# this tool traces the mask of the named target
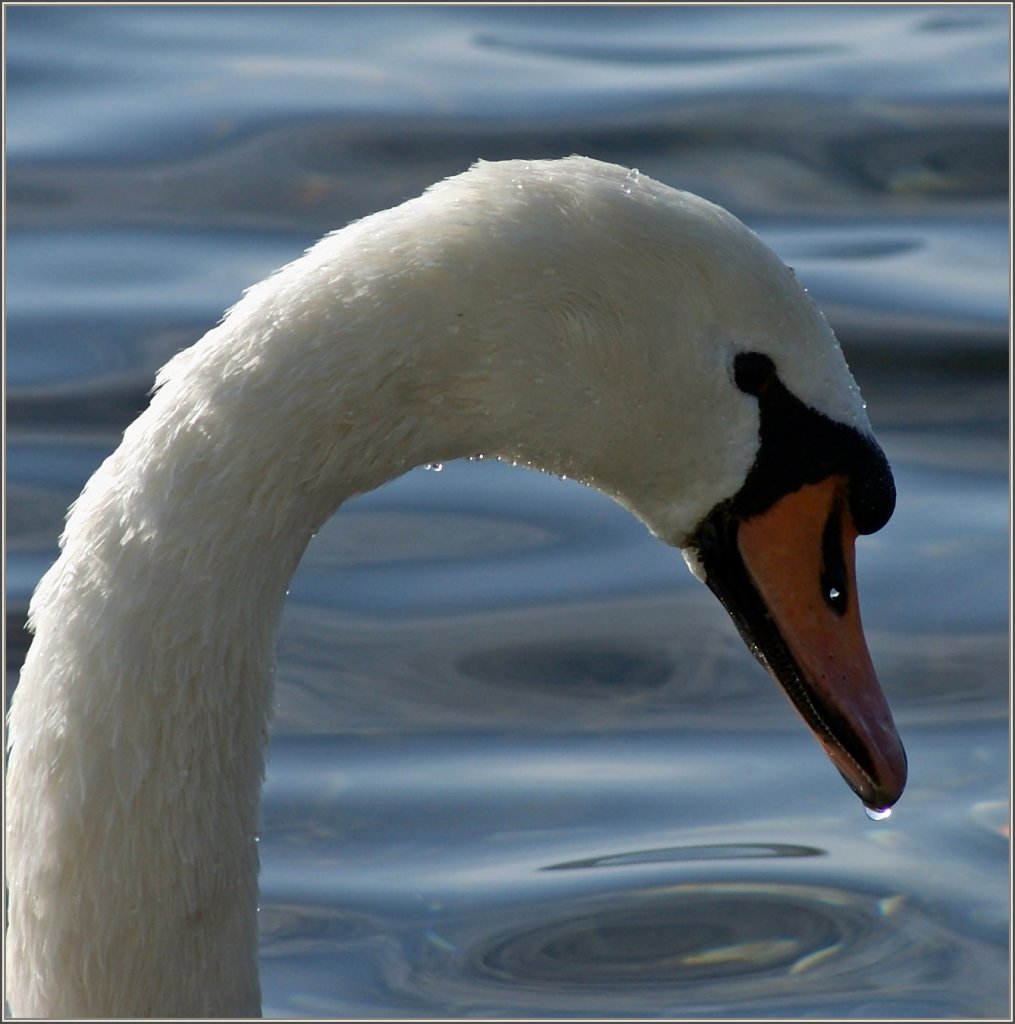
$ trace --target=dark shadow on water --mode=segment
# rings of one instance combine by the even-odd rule
[[[670,862],[730,860],[782,857],[808,857],[825,855],[826,851],[815,847],[787,844],[717,844],[713,845],[695,845],[621,853],[566,862],[546,866],[543,870],[565,870],[665,863]]]

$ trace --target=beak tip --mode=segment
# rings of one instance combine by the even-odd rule
[[[888,816],[890,810],[902,796],[907,782],[908,769],[906,753],[899,742],[895,757],[883,761],[881,765],[882,770],[877,778],[871,779],[866,773],[860,777],[853,773],[849,773],[839,767],[840,773],[848,785],[861,800],[869,816],[876,820]]]

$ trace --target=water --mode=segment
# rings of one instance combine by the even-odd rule
[[[279,648],[278,708],[265,795],[261,927],[265,1012],[274,1015],[400,1016],[985,1017],[1009,1014],[1007,7],[1002,6],[681,8],[313,7],[73,7],[6,8],[8,72],[7,605],[9,686],[28,645],[22,626],[30,590],[53,557],[64,509],[140,408],[157,366],[212,325],[244,288],[347,220],[396,203],[476,159],[584,154],[616,161],[729,206],[775,247],[825,309],[839,334],[897,478],[900,505],[889,527],[859,545],[859,575],[868,639],[910,756],[911,785],[889,821],[871,822],[746,650],[713,597],[626,513],[580,486],[485,460],[414,473],[343,508],[314,541],[292,585]]]

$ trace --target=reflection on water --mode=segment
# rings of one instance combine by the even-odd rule
[[[158,365],[206,331],[245,288],[347,220],[394,204],[477,159],[583,154],[620,162],[729,206],[776,248],[822,305],[841,339],[898,482],[899,508],[887,528],[858,546],[859,577],[868,639],[910,755],[911,785],[890,821],[869,822],[707,592],[624,511],[576,485],[481,461],[411,474],[344,507],[314,540],[293,582],[278,648],[278,701],[265,796],[261,928],[267,1014],[365,1016],[1001,1017],[1008,1004],[1008,336],[1008,12],[1000,7],[401,7],[74,7],[7,8],[7,654],[10,683],[25,656],[27,597],[54,555],[65,508],[141,407]]]
[[[425,1015],[470,1016],[770,1016],[890,1016],[899,1014],[956,1015],[966,1002],[960,991],[985,981],[982,940],[971,937],[958,942],[924,905],[901,893],[741,879],[641,886],[612,895],[591,895],[485,908],[483,913],[463,914],[434,902],[393,935],[385,921],[343,913],[327,923],[312,911],[303,920],[295,907],[271,917],[266,940],[266,963],[314,956],[346,965],[355,960],[357,982],[350,990],[356,1012],[373,1003],[395,1014],[408,1006]],[[349,1005],[348,975],[343,970],[341,1001],[293,999],[293,1011],[328,1013]]]

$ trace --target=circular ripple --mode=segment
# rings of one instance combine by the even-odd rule
[[[964,971],[976,971],[975,962],[956,948],[947,933],[913,903],[899,895],[879,897],[830,887],[754,882],[708,882],[639,890],[626,896],[594,897],[552,904],[553,917],[539,919],[541,907],[512,909],[515,926],[506,926],[504,912],[494,933],[485,921],[432,923],[423,947],[409,954],[417,966],[397,984],[399,998],[450,1014],[651,1015],[739,1015],[764,1011],[848,1014],[854,1007],[886,1005],[899,997],[936,999],[951,1004],[950,986]]]
[[[502,936],[482,955],[479,971],[500,979],[535,981],[559,986],[680,985],[745,977],[772,972],[784,974],[805,958],[851,944],[865,932],[869,916],[850,906],[836,905],[837,913],[829,913],[829,902],[782,890],[771,891],[734,884],[679,887],[666,892],[656,906],[632,906],[549,923],[525,932]]]

